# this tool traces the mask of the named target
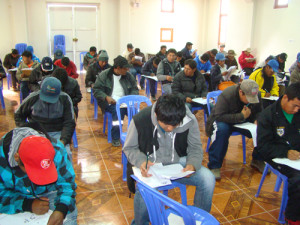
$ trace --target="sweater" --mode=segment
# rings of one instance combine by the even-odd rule
[[[77,72],[77,69],[75,64],[73,63],[75,62],[70,61],[69,65],[66,68],[62,65],[61,60],[61,59],[58,60],[53,64],[60,67],[61,68],[65,69],[67,72],[68,76],[73,77],[71,78],[77,79],[79,76]]]

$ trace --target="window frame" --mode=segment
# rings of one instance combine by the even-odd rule
[[[160,28],[160,42],[173,42],[173,28]],[[170,39],[163,39],[163,32],[171,32],[170,35]]]
[[[274,9],[288,8],[288,5],[289,1],[287,1],[286,5],[279,5],[278,2],[280,0],[275,0],[274,3]]]
[[[221,22],[223,17],[227,17],[228,19],[228,14],[226,13],[222,13],[222,0],[220,0],[220,8],[219,19],[219,23],[218,38],[218,46],[219,46],[221,45],[226,43],[221,42],[220,38],[221,36],[221,28],[222,24]]]
[[[168,1],[172,1],[172,9],[171,10],[167,10],[163,9],[163,1],[165,1],[165,0],[161,0],[161,12],[166,13],[174,13],[174,0],[167,0]]]

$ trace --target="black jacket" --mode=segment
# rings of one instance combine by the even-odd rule
[[[111,65],[107,64],[102,68],[100,67],[98,61],[94,62],[96,63],[91,64],[88,68],[85,80],[86,87],[91,87],[91,84],[94,84],[98,75],[103,71],[111,67]]]
[[[152,72],[153,73],[156,75],[157,73],[157,67],[156,69],[153,65],[153,59],[155,58],[152,58],[150,59],[146,62],[142,68],[142,74],[145,75],[150,76]]]
[[[74,111],[77,118],[78,116],[78,104],[81,100],[82,98],[82,94],[80,90],[80,87],[76,79],[69,77],[68,76],[68,80],[66,84],[62,87],[62,91],[66,93],[71,97],[74,109]]]
[[[296,150],[300,152],[300,112],[295,113],[291,124],[288,122],[283,113],[281,106],[281,97],[279,100],[268,107],[261,113],[258,119],[257,136],[257,148],[260,154],[264,159],[265,161],[269,161],[275,158],[287,158],[288,150]]]
[[[211,86],[213,91],[217,90],[218,89],[218,85],[222,80],[222,76],[220,66],[218,64],[214,65],[211,69]]]
[[[202,97],[206,97],[207,93],[207,87],[205,79],[203,75],[197,70],[196,70],[194,74],[195,78],[195,82],[191,77],[187,77],[184,73],[184,71],[179,71],[174,78],[172,85],[172,93],[177,94],[185,101],[187,97],[193,98]]]
[[[75,127],[75,123],[73,106],[71,98],[66,93],[62,92],[60,93],[59,100],[55,103],[52,104],[44,102],[39,98],[40,91],[32,93],[24,100],[15,113],[14,117],[17,126],[21,126],[25,124],[27,118],[31,122],[37,122],[48,132],[52,132],[61,131],[61,140],[66,144],[70,144],[71,140]]]
[[[6,55],[3,63],[4,67],[8,70],[8,69],[12,69],[13,66],[16,67],[17,62],[20,56],[19,54],[15,59],[12,55],[12,53],[11,53]]]
[[[40,65],[32,71],[29,77],[29,87],[32,92],[40,90],[40,84],[43,79],[48,76],[50,76],[57,67],[56,65],[53,65],[53,71],[47,72],[42,70],[41,65]]]
[[[1,58],[0,60],[0,80],[1,80],[6,77],[6,74],[4,68],[3,69]]]

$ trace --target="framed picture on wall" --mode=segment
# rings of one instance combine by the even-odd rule
[[[160,31],[160,42],[173,42],[173,28],[161,28]]]
[[[174,0],[161,0],[161,12],[165,12],[172,13],[174,12]]]

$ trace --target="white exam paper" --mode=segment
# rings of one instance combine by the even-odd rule
[[[233,126],[235,127],[243,129],[249,130],[252,136],[253,144],[255,148],[257,145],[257,125],[253,123],[248,122],[244,122],[246,123],[236,124]]]
[[[157,77],[155,76],[151,76],[141,75],[144,76],[145,78],[149,78],[154,80],[157,81],[158,81]]]
[[[271,161],[274,161],[276,163],[286,165],[297,170],[300,170],[300,159],[296,160],[291,160],[287,158],[275,158]]]
[[[44,225],[48,223],[49,218],[51,215],[53,211],[49,210],[46,214],[42,215],[37,215],[33,213],[28,212],[13,214],[1,214],[0,217],[0,225],[14,224],[23,225],[23,224],[30,225]]]

